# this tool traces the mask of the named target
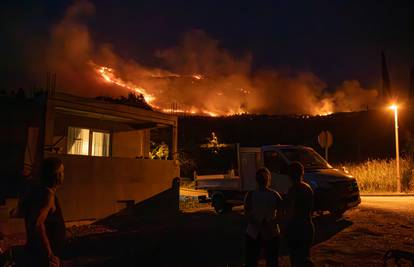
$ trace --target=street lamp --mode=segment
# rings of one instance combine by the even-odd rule
[[[401,192],[401,186],[400,171],[399,152],[399,145],[398,126],[398,106],[395,104],[393,104],[388,107],[394,111],[395,132],[395,137],[396,155],[396,165],[397,183],[397,192]]]

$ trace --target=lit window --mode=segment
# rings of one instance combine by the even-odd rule
[[[109,157],[110,147],[110,133],[106,132],[97,131],[93,131],[89,129],[72,127],[68,127],[68,131],[67,154],[82,155],[100,156]]]
[[[109,156],[109,140],[110,136],[109,133],[101,132],[93,132],[92,135],[92,146],[91,151],[92,156]]]
[[[89,129],[77,128],[73,127],[69,127],[68,132],[68,137],[67,148],[68,154],[84,155],[88,155],[89,153]]]

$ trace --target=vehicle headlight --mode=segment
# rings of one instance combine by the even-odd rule
[[[347,174],[350,174],[348,170],[345,166],[342,166],[342,171]]]

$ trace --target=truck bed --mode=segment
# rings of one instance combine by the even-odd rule
[[[213,175],[201,175],[196,177],[196,189],[213,190],[240,190],[241,186],[240,177],[236,176],[231,176],[223,174],[217,174]]]

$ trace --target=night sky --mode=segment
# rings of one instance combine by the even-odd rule
[[[221,46],[231,52],[235,56],[251,53],[253,69],[275,68],[311,71],[327,83],[329,87],[336,87],[342,80],[353,79],[359,80],[363,86],[378,86],[380,82],[380,53],[384,48],[388,58],[392,81],[400,87],[408,87],[409,69],[414,62],[414,1],[376,1],[372,0],[356,1],[227,1],[114,1],[101,0],[92,2],[95,7],[95,14],[84,19],[95,42],[112,44],[114,50],[123,57],[133,59],[149,66],[157,66],[161,64],[154,54],[156,50],[174,46],[183,34],[193,29],[202,29],[212,38],[218,40]],[[36,48],[49,38],[51,27],[59,21],[73,1],[10,1],[1,5],[1,58],[0,69],[2,74],[1,87],[23,87],[35,82],[27,73],[27,59],[33,54],[37,53]]]

